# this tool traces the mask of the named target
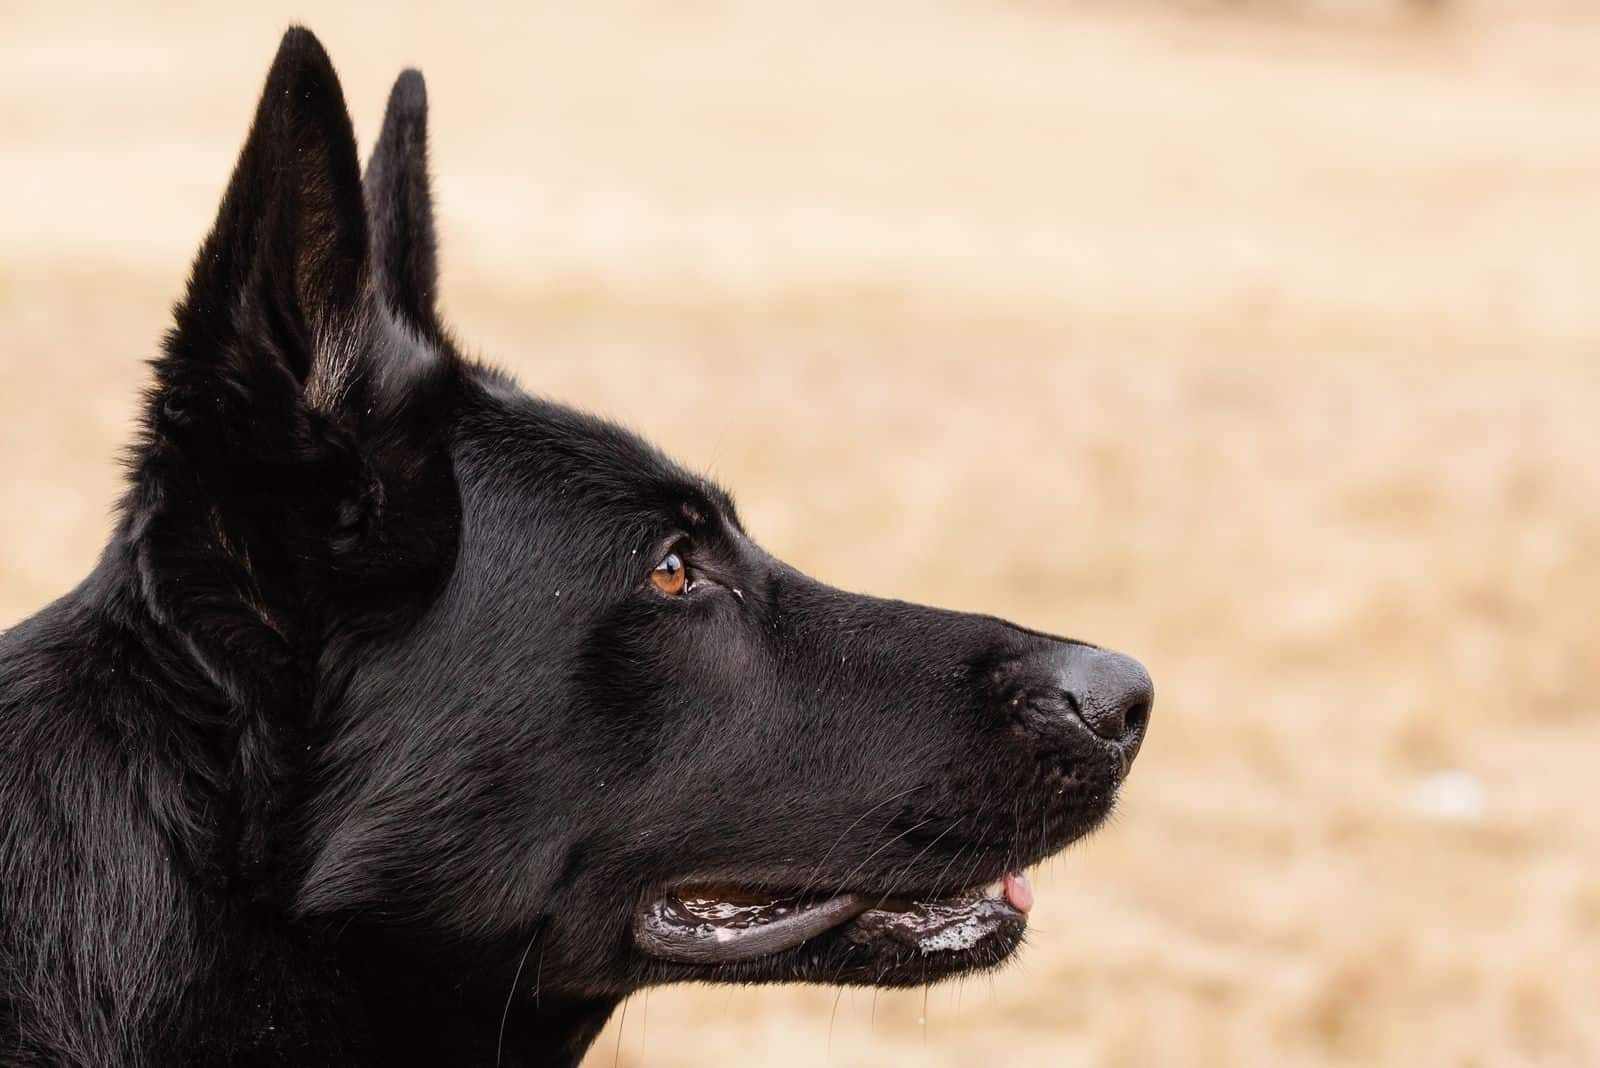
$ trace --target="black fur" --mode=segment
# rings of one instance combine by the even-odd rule
[[[153,374],[116,532],[94,571],[76,590],[0,637],[0,1059],[6,1065],[574,1064],[620,998],[645,985],[683,979],[904,984],[999,961],[1016,939],[933,966],[826,936],[771,958],[710,969],[653,960],[632,948],[628,917],[648,896],[689,875],[789,889],[945,895],[1049,855],[1105,818],[1122,775],[1116,754],[1064,720],[1029,665],[1067,645],[999,621],[839,593],[781,564],[749,540],[727,495],[616,426],[522,393],[502,375],[464,358],[436,317],[436,245],[426,160],[426,95],[419,73],[401,75],[364,180],[335,71],[312,34],[297,27],[284,36],[248,138]],[[681,598],[651,586],[651,566],[676,547],[695,582]]]

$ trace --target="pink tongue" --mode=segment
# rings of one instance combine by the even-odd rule
[[[1019,871],[1005,875],[1003,892],[1006,899],[1015,909],[1025,914],[1031,910],[1033,903],[1033,893],[1027,876]]]

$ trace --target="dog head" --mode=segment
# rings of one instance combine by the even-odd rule
[[[507,377],[464,357],[438,319],[423,80],[402,75],[364,177],[335,72],[310,33],[287,35],[159,366],[129,502],[134,548],[151,597],[213,687],[255,713],[233,740],[240,803],[295,917],[384,942],[394,958],[439,971],[441,985],[492,977],[503,997],[537,943],[538,963],[512,989],[601,998],[677,979],[916,984],[1002,962],[1020,943],[1031,898],[1024,871],[1103,822],[1145,734],[1153,696],[1148,674],[1130,658],[998,620],[840,592],[784,564],[753,540],[728,494],[620,427],[522,392]]]

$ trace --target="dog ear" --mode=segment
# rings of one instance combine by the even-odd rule
[[[328,54],[309,31],[294,27],[284,36],[213,227],[200,249],[147,397],[141,437],[133,452],[121,534],[151,617],[177,637],[172,665],[207,702],[230,709],[214,744],[235,797],[230,817],[240,873],[266,873],[294,769],[304,753],[320,645],[337,633],[375,631],[425,599],[453,556],[458,497],[434,418],[453,379],[454,362],[401,327],[376,298],[357,143]],[[264,874],[245,883],[271,889]]]
[[[421,72],[410,68],[399,75],[389,96],[382,130],[367,167],[363,183],[372,237],[372,257],[376,288],[391,311],[429,340],[438,340],[440,332],[435,306],[437,279],[437,251],[428,168],[426,86]]]
[[[449,526],[451,492],[431,417],[454,378],[454,352],[405,327],[379,296],[357,146],[337,77],[325,51],[310,31],[295,26],[284,35],[214,225],[201,247],[148,397],[142,439],[135,451],[134,483],[145,491],[129,500],[137,533],[182,530],[163,545],[207,543],[199,554],[237,571],[247,606],[328,587],[329,577],[266,575],[272,557],[300,572],[315,563],[371,587],[377,569],[413,574],[434,561],[437,538],[421,538]],[[420,195],[426,221],[426,175],[419,149],[378,153],[383,160],[416,159],[412,177],[379,167],[380,186]],[[411,127],[421,122],[421,84],[402,79],[390,122],[409,144]],[[385,256],[431,278],[431,225],[406,253]],[[384,224],[384,248],[392,250],[395,226]]]
[[[246,357],[235,342],[241,334],[259,335],[267,328],[277,361],[304,386],[313,378],[319,345],[329,346],[357,313],[367,270],[367,229],[355,140],[337,76],[324,49],[309,31],[296,26],[285,34],[269,72],[253,124],[226,191],[214,225],[199,252],[168,343],[169,356],[199,364]],[[248,378],[266,368],[236,368]]]

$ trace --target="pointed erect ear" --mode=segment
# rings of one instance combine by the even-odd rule
[[[143,433],[133,455],[120,537],[135,566],[138,589],[153,619],[179,639],[161,645],[190,690],[211,689],[227,715],[206,718],[206,747],[227,771],[229,798],[220,804],[241,892],[261,901],[294,869],[282,837],[308,741],[323,645],[334,634],[370,634],[412,612],[433,595],[454,554],[460,509],[439,413],[454,382],[454,362],[400,327],[377,298],[358,153],[341,91],[326,52],[308,31],[295,27],[284,36],[213,228],[201,247],[147,395]]]
[[[366,203],[372,230],[372,250],[376,287],[391,310],[427,338],[437,339],[439,332],[435,306],[437,278],[436,245],[427,161],[427,94],[422,74],[408,69],[398,77],[388,100],[382,131],[371,156],[364,179]]]
[[[256,338],[269,325],[279,358],[303,384],[311,377],[319,340],[336,336],[357,312],[368,268],[367,230],[355,139],[338,80],[325,50],[310,31],[297,26],[286,32],[269,72],[253,125],[235,168],[213,228],[199,252],[168,348],[173,357],[201,361],[220,359],[243,333]]]

